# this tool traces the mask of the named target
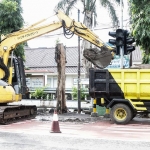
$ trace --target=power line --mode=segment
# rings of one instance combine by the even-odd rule
[[[40,37],[50,37],[59,35],[63,35],[65,33],[58,33],[60,34],[55,34],[47,35],[43,35]],[[101,30],[115,28],[113,27],[110,27],[106,28],[95,29],[97,28],[93,29],[95,30]]]
[[[40,36],[42,37],[50,37],[59,35],[63,35],[65,33],[57,33],[59,34],[55,34],[45,35]],[[96,28],[93,30],[100,30],[111,29],[115,27],[106,27],[104,28]],[[124,27],[126,27],[125,25]]]
[[[65,33],[58,33],[60,34],[55,34],[47,35],[43,35],[40,37],[50,37],[59,35],[63,35]],[[95,29],[93,30],[97,30],[110,29],[114,27],[109,27],[107,28]]]

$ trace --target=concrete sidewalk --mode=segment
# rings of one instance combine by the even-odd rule
[[[57,101],[55,100],[49,100],[33,99],[22,99],[21,101],[17,102],[10,103],[10,105],[36,105],[37,108],[55,108],[57,103]],[[76,100],[67,100],[66,103],[68,109],[74,109],[74,110],[78,108],[78,101]],[[85,101],[81,101],[81,108],[85,110],[89,110],[89,109],[91,106],[91,104]]]

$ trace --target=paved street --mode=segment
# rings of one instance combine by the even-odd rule
[[[131,122],[127,125],[117,125],[110,122],[112,121],[107,120],[92,122],[85,123],[77,122],[59,122],[60,129],[62,133],[56,133],[60,136],[74,136],[76,137],[81,136],[79,137],[94,138],[116,140],[123,140],[130,141],[128,140],[139,141],[150,141],[150,121],[145,119],[137,118]],[[33,120],[29,120],[21,122],[8,125],[0,125],[0,132],[15,133],[27,134],[40,135],[44,135],[57,134],[55,133],[50,133],[52,121],[39,121],[35,119]]]
[[[118,125],[114,124],[109,120],[100,120],[92,122],[93,121],[87,122],[67,122],[59,121],[60,131],[63,133],[50,133],[51,129],[52,121],[41,121],[37,119],[24,121],[18,123],[14,123],[9,125],[0,125],[0,149],[5,150],[35,150],[39,149],[44,150],[91,150],[96,149],[119,150],[150,150],[150,120],[146,119],[136,118],[127,125]]]

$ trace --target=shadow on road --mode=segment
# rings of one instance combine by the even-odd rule
[[[133,120],[128,123],[129,124],[138,124],[141,125],[139,124],[146,125],[150,125],[150,118],[134,118]]]

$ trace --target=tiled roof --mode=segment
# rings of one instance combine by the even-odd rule
[[[26,72],[44,72],[57,73],[57,64],[55,61],[55,48],[25,48],[25,54],[26,58],[25,65],[26,67],[30,68],[30,70],[26,70]],[[78,71],[78,47],[66,47],[66,61],[67,61],[65,70],[67,74],[68,73],[77,73]],[[132,61],[135,62],[141,62],[142,60],[142,52],[139,47],[136,47],[136,50],[132,52]],[[81,61],[80,66],[81,66],[80,69],[81,73],[84,73],[84,68]],[[82,56],[81,57],[82,59]]]
[[[33,49],[29,48],[25,48],[25,52],[26,60],[25,65],[29,67],[40,67],[53,66],[57,66],[57,63],[55,61],[55,48],[31,48]],[[67,47],[66,50],[66,59],[67,61],[66,66],[77,66],[78,64],[78,48],[76,47]]]
[[[47,69],[48,68],[41,68],[43,69],[35,68],[37,69],[33,68],[29,68],[31,69],[24,71],[27,73],[55,73],[53,72],[52,71]]]
[[[26,73],[42,73],[40,72],[45,73],[45,72],[50,73],[57,73],[57,67],[50,67],[42,68],[44,67],[41,68],[37,67],[39,68],[35,67],[37,68],[32,67],[34,68],[30,67],[30,70],[26,70]],[[66,73],[76,73],[76,75],[78,71],[78,67],[76,66],[72,67],[74,66],[68,67],[70,66],[67,67],[66,65],[65,72]],[[80,67],[80,72],[83,73],[85,72],[83,66]]]
[[[56,73],[57,71],[57,63],[55,61],[55,48],[25,48],[25,55],[26,57],[25,66],[31,69],[26,71],[27,72],[32,72],[30,71],[39,72],[37,71],[41,72],[41,70],[45,70],[49,72],[53,72]],[[66,73],[77,73],[78,71],[78,47],[66,47],[66,62],[67,60],[66,67]],[[80,68],[81,72],[84,72],[84,69],[81,62],[80,64]]]

